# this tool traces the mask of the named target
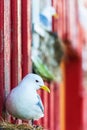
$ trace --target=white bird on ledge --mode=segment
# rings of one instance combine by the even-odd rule
[[[50,92],[50,89],[46,86],[45,86],[43,81],[41,77],[38,75],[32,73],[27,75],[23,78],[23,79],[19,84],[18,86],[13,89],[12,90],[8,96],[7,95],[6,104],[6,108],[9,114],[10,114],[15,117],[19,119],[26,120],[37,120],[42,117],[44,116],[44,108],[40,97],[37,93],[37,90],[41,88],[47,91],[48,92]]]

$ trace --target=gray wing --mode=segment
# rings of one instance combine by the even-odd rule
[[[42,111],[43,113],[44,111],[44,107],[41,100],[40,96],[37,94],[38,101],[36,105],[38,105]]]

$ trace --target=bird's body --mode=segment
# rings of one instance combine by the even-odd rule
[[[42,117],[44,116],[44,110],[42,102],[39,95],[37,94],[36,90],[37,90],[42,86],[44,86],[43,79],[42,81],[41,77],[35,74],[28,74],[19,84],[17,87],[15,87],[7,97],[6,104],[7,111],[12,115],[17,118],[25,120],[29,120],[34,119],[32,120],[37,120]]]

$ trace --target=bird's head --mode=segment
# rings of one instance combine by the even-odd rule
[[[43,80],[40,76],[36,74],[31,73],[29,74],[26,76],[25,76],[24,80],[26,80],[30,83],[32,84],[32,88],[34,86],[36,90],[40,89],[40,88],[45,90],[50,93],[50,89],[44,84]]]

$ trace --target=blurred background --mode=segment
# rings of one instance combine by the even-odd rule
[[[74,1],[66,0],[42,0],[44,1],[36,0],[0,0],[0,117],[3,117],[3,108],[5,99],[11,89],[15,87],[21,80],[26,74],[31,72],[39,74],[44,80],[45,84],[49,86],[51,91],[50,95],[45,92],[40,91],[38,92],[42,98],[45,109],[45,117],[39,120],[40,121],[35,121],[35,124],[39,124],[43,126],[45,130],[87,130],[87,0],[72,0]],[[4,118],[12,123],[13,118],[9,116]],[[18,119],[18,123],[22,123],[22,121]]]

